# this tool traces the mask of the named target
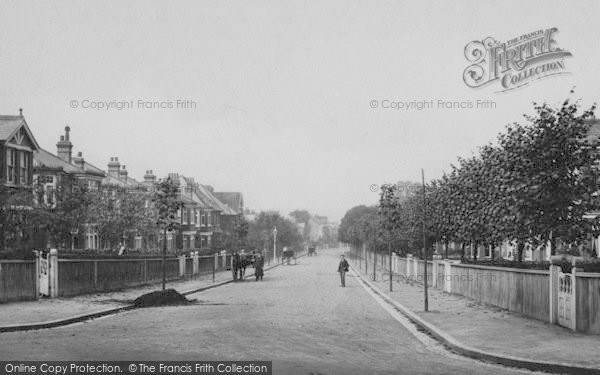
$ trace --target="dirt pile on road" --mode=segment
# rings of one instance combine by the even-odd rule
[[[157,291],[145,294],[139,297],[134,300],[134,305],[137,307],[150,307],[154,306],[177,305],[182,305],[189,304],[191,301],[184,296],[173,289],[167,289],[163,291]]]

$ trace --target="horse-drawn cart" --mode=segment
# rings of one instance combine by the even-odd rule
[[[282,264],[285,264],[287,260],[287,264],[289,265],[291,261],[291,259],[294,259],[294,264],[296,264],[296,257],[294,251],[286,248],[285,247],[282,253]]]

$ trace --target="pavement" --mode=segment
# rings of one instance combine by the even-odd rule
[[[433,288],[428,288],[428,311],[424,312],[424,287],[421,283],[410,282],[399,276],[392,276],[392,292],[389,291],[389,271],[378,267],[375,278],[370,265],[369,276],[365,275],[364,262],[361,270],[358,261],[352,260],[353,269],[380,292],[407,310],[416,315],[415,321],[420,320],[433,331],[439,331],[441,341],[445,338],[463,348],[503,358],[522,359],[543,364],[555,364],[564,365],[571,372],[583,372],[583,368],[592,369],[589,373],[600,373],[600,357],[598,351],[600,336],[578,333],[562,327],[526,317],[491,305],[485,304],[457,295],[449,294]]]
[[[317,257],[299,257],[297,265],[281,266],[268,270],[262,282],[249,281],[233,283],[187,295],[197,300],[195,304],[135,309],[118,314],[51,329],[0,333],[0,358],[26,360],[119,360],[134,361],[193,360],[273,361],[273,374],[328,374],[531,374],[531,372],[483,362],[460,356],[443,349],[432,340],[428,342],[415,336],[428,336],[411,328],[410,322],[400,323],[397,316],[376,303],[357,277],[348,274],[346,289],[341,287],[337,267],[339,250],[319,251]]]

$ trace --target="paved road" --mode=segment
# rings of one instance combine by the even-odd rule
[[[246,281],[228,285],[190,296],[199,300],[197,304],[187,306],[143,309],[65,327],[39,331],[0,334],[0,357],[4,360],[256,360],[274,360],[274,374],[436,374],[494,374],[523,373],[509,369],[432,352],[419,341],[375,302],[353,277],[347,277],[347,288],[341,288],[336,271],[339,251],[333,250],[328,253],[322,252],[316,257],[300,258],[297,265],[280,267],[267,272],[263,282]]]

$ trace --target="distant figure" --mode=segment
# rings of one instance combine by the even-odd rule
[[[338,267],[338,271],[340,274],[341,282],[341,286],[345,288],[345,273],[348,272],[349,268],[349,264],[348,263],[345,259],[344,255],[341,255],[341,259],[339,264]]]
[[[264,259],[261,254],[257,254],[254,263],[256,281],[263,280],[264,270],[263,271],[264,263]]]
[[[120,256],[125,255],[126,251],[126,246],[125,248],[124,244],[121,244],[118,254]]]
[[[240,265],[240,256],[238,252],[234,250],[234,252],[231,259],[231,268],[234,282],[238,279],[238,269]]]

